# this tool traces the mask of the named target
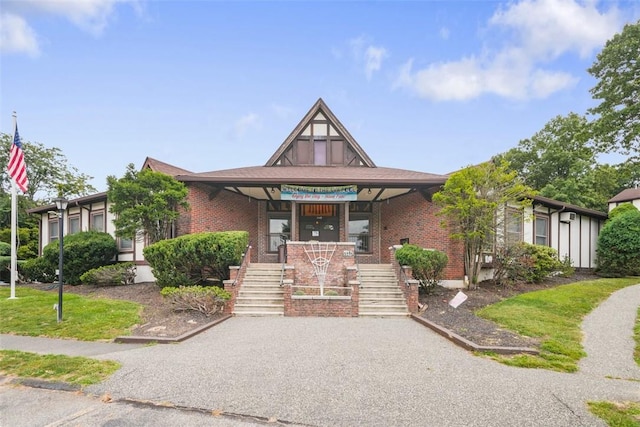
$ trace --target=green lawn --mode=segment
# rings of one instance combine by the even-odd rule
[[[526,336],[541,338],[541,355],[492,356],[503,363],[514,366],[549,369],[565,372],[576,372],[579,359],[585,356],[582,344],[581,322],[583,318],[612,293],[627,286],[640,283],[640,278],[602,279],[580,282],[539,291],[522,294],[478,310],[477,315],[494,321],[500,325]]]
[[[75,339],[87,341],[106,340],[111,340],[118,336],[128,334],[131,327],[140,321],[141,305],[132,302],[83,297],[75,294],[65,293],[63,297],[63,322],[57,323],[57,314],[53,307],[59,301],[57,292],[40,291],[25,287],[17,287],[16,292],[17,299],[8,299],[11,290],[3,286],[0,290],[0,333],[8,333],[18,335]]]
[[[36,378],[49,381],[62,382],[84,386],[100,382],[104,380],[120,368],[120,364],[113,361],[104,361],[81,357],[72,357],[61,355],[42,355],[26,352],[7,350],[0,350],[0,374],[25,378]]]
[[[588,405],[591,412],[595,415],[601,418],[611,427],[640,427],[640,402],[610,403],[612,402],[589,402]]]

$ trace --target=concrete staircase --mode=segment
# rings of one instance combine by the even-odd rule
[[[397,278],[393,267],[389,264],[359,264],[359,276],[361,285],[359,292],[359,317],[398,317],[407,316],[410,314],[403,294],[397,283]]]
[[[283,290],[280,285],[281,273],[281,264],[277,263],[251,263],[248,266],[236,300],[233,312],[234,316],[284,316],[284,303]]]

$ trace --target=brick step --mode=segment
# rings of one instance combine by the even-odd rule
[[[236,300],[236,304],[240,303],[241,304],[255,304],[259,305],[261,304],[278,305],[283,306],[284,302],[284,298],[282,295],[278,296],[273,295],[271,296],[258,296],[249,295],[245,296],[238,296]]]
[[[282,288],[279,286],[275,287],[253,286],[247,286],[249,287],[242,286],[239,291],[239,295],[244,295],[245,293],[250,294],[256,294],[260,293],[274,295],[272,294],[277,294],[281,295],[284,293]]]
[[[245,286],[275,288],[275,287],[280,288],[280,280],[276,281],[270,280],[272,281],[266,281],[244,280],[242,285],[243,289]]]
[[[234,306],[234,314],[242,312],[258,312],[279,313],[283,313],[284,308],[282,303],[278,304],[261,303],[259,304],[237,303]]]
[[[234,316],[239,317],[280,317],[284,316],[284,312],[283,311],[278,313],[274,312],[259,311],[251,310],[246,310],[248,311],[234,312]]]
[[[408,312],[404,313],[398,312],[368,312],[360,310],[359,312],[359,316],[362,317],[398,317],[398,318],[402,317],[406,317],[410,314]]]
[[[364,302],[370,301],[377,304],[379,303],[383,303],[386,301],[390,301],[394,303],[400,304],[404,304],[404,298],[400,295],[378,295],[360,294],[359,298],[361,306]]]

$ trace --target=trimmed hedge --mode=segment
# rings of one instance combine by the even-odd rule
[[[448,256],[443,252],[437,250],[425,249],[413,244],[405,244],[402,248],[398,249],[395,254],[396,258],[401,265],[406,265],[411,266],[414,278],[420,281],[421,287],[426,290],[433,286],[437,285],[442,278],[444,270],[448,262]]]
[[[33,282],[52,283],[56,278],[57,263],[53,266],[46,258],[41,257],[26,260],[22,263],[18,263],[18,269],[22,275],[23,279],[28,282]]]
[[[229,231],[225,232],[207,232],[191,234],[157,242],[144,248],[143,252],[145,258],[152,268],[157,284],[161,287],[174,286],[190,286],[205,283],[207,279],[215,278],[221,281],[229,278],[229,266],[238,265],[241,261],[243,253],[248,244],[248,233],[244,231]]]
[[[619,213],[609,220],[602,229],[598,238],[597,259],[597,264],[596,273],[603,276],[610,277],[619,277],[640,275],[640,211],[634,208],[625,210]]]
[[[109,233],[94,231],[86,231],[64,236],[63,243],[63,278],[65,283],[72,284],[77,284],[81,283],[80,276],[91,269],[110,264],[118,253],[118,248],[115,240]],[[59,242],[55,241],[48,244],[43,250],[43,258],[52,265],[55,271],[58,265],[59,249]]]
[[[84,273],[80,277],[81,283],[93,285],[104,286],[130,285],[134,283],[136,274],[136,268],[134,262],[121,262],[92,269]]]

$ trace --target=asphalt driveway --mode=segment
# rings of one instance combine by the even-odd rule
[[[127,398],[164,402],[190,407],[316,426],[601,426],[602,422],[588,413],[585,402],[592,400],[640,400],[640,387],[636,381],[608,379],[599,375],[558,373],[540,370],[511,368],[471,354],[410,319],[348,318],[269,318],[235,317],[181,344],[144,347],[98,356],[121,361],[124,366],[111,379],[87,390],[97,394],[108,393],[116,399]]]

